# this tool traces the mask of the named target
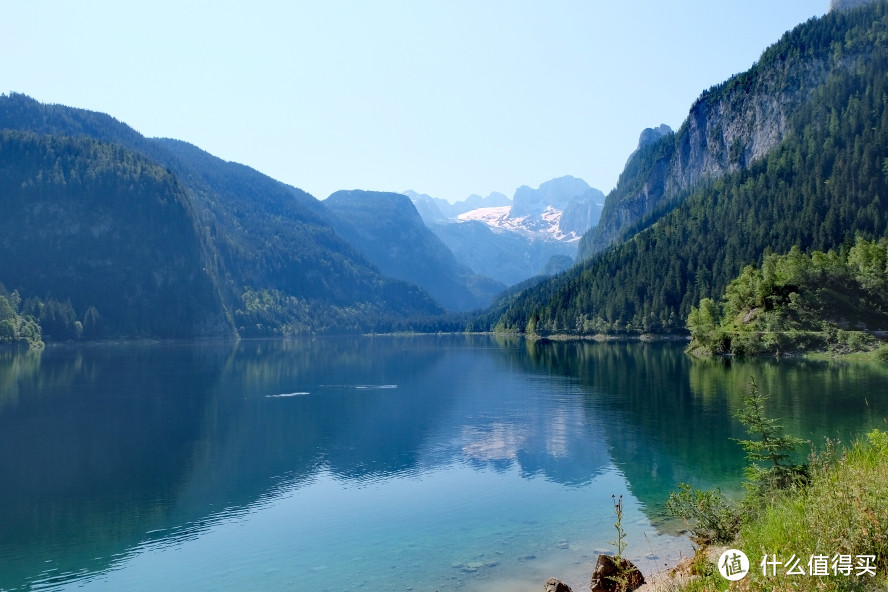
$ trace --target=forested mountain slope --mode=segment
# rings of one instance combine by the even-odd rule
[[[449,311],[465,311],[483,308],[489,305],[495,296],[506,289],[505,285],[492,279],[474,274],[471,270],[459,264],[451,251],[425,224],[408,196],[397,193],[352,190],[335,192],[322,203],[335,217],[333,225],[339,235],[343,236],[387,276],[411,282],[423,288]]]
[[[642,147],[632,155],[615,188],[607,197],[599,224],[583,237],[579,249],[579,258],[584,259],[632,235],[640,225],[650,225],[666,208],[675,206],[699,182],[743,169],[761,158],[782,141],[790,129],[790,120],[829,77],[856,67],[857,63],[873,51],[872,42],[855,34],[872,25],[873,8],[862,11],[835,13],[802,24],[764,52],[758,62],[749,70],[705,91],[692,106],[687,118],[680,129]],[[844,38],[846,31],[852,35],[848,40]]]
[[[0,96],[0,129],[21,130],[54,137],[88,138],[130,150],[177,181],[192,227],[176,227],[183,233],[191,233],[201,248],[199,269],[206,269],[228,324],[242,335],[266,335],[314,332],[384,330],[405,317],[440,314],[441,309],[425,292],[409,284],[387,278],[334,231],[327,210],[311,196],[239,164],[222,161],[184,142],[148,139],[108,115],[57,105],[43,105],[23,95]],[[129,328],[120,327],[120,335],[159,336],[153,327],[144,325],[141,309],[133,308]],[[8,277],[0,269],[0,279],[10,291],[20,287]],[[54,298],[65,300],[67,288],[52,293]],[[123,201],[119,215],[128,215]],[[33,293],[42,299],[48,294]],[[7,195],[0,195],[6,206]]]
[[[763,59],[756,77],[786,77],[786,85],[797,78],[792,56],[822,53],[831,73],[787,122],[784,141],[749,166],[698,187],[653,223],[627,240],[549,282],[530,288],[515,298],[496,323],[499,328],[521,331],[587,333],[608,332],[665,332],[682,330],[691,307],[704,297],[718,297],[745,264],[760,262],[766,250],[786,254],[794,245],[805,251],[816,249],[824,251],[855,239],[855,235],[877,239],[888,231],[888,57],[888,4],[880,2],[855,11],[829,14],[798,27],[767,52],[785,56],[773,70],[760,70],[773,60]],[[722,88],[742,88],[748,74],[729,80]]]
[[[66,304],[59,316],[73,310],[72,326],[78,320],[87,337],[129,335],[173,338],[232,334],[232,326],[226,321],[218,292],[204,261],[203,247],[195,230],[191,204],[184,188],[169,171],[124,148],[85,138],[47,136],[0,130],[0,201],[3,213],[0,217],[0,280],[26,297],[54,298]],[[27,312],[41,321],[46,338],[64,338],[69,328],[47,316],[51,308],[37,309],[26,300],[22,304]]]
[[[426,293],[407,283],[386,277],[333,228],[334,217],[321,202],[303,191],[272,179],[246,166],[221,160],[190,144],[175,140],[155,140],[176,158],[172,162],[181,177],[193,188],[200,213],[227,274],[223,280],[236,299],[233,306],[239,331],[268,333],[256,326],[288,325],[287,332],[308,332],[340,328],[351,330],[369,329],[376,322],[414,315],[438,314],[441,310]],[[255,294],[280,311],[271,318],[261,319],[262,311],[256,305]],[[365,310],[357,318],[348,319],[359,308]]]

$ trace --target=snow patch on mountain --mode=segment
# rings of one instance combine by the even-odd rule
[[[481,222],[492,228],[519,233],[530,238],[567,242],[578,241],[580,236],[573,232],[564,233],[559,226],[564,212],[548,205],[540,214],[530,214],[518,217],[511,217],[511,206],[480,208],[462,213],[456,218],[460,221],[467,221],[472,220]]]

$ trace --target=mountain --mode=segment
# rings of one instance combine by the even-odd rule
[[[605,199],[604,195],[599,189],[590,188],[585,192],[572,198],[564,207],[558,223],[558,230],[562,235],[582,236],[599,222]]]
[[[667,124],[662,124],[656,128],[646,128],[640,134],[637,148],[630,155],[625,166],[628,168],[629,164],[639,151],[649,145],[656,143],[664,137],[675,132]]]
[[[458,216],[459,221],[479,220],[491,227],[518,233],[538,241],[574,242],[597,221],[605,196],[596,189],[590,188],[584,180],[569,176],[565,176],[542,183],[536,190],[526,185],[517,189],[509,206],[489,207],[480,208],[463,213]],[[564,212],[568,212],[568,218],[564,218]]]
[[[381,330],[407,317],[423,317],[443,312],[425,292],[404,282],[387,278],[332,229],[332,216],[321,203],[306,193],[277,181],[243,165],[223,161],[187,143],[164,139],[148,139],[108,115],[57,105],[43,105],[21,94],[0,97],[0,129],[18,130],[55,137],[88,138],[110,147],[121,147],[166,173],[183,194],[176,199],[181,202],[190,224],[176,226],[179,239],[192,240],[179,234],[191,233],[199,246],[200,263],[194,269],[206,269],[215,291],[217,305],[232,331],[244,335],[265,335],[315,332]],[[161,336],[138,306],[131,310],[132,324],[120,329],[119,335]],[[110,219],[115,225],[133,215],[129,200],[120,200]],[[107,280],[125,295],[130,288],[138,292],[141,288],[113,275]],[[0,270],[0,279],[10,291],[33,280],[18,275],[14,283]],[[53,298],[65,300],[72,286],[52,290]],[[48,204],[65,196],[56,190],[44,196]],[[0,167],[12,168],[0,154]],[[112,189],[118,192],[130,191],[130,185]],[[6,210],[9,194],[0,196]],[[141,246],[136,241],[127,249],[138,250]],[[111,268],[122,271],[123,262]],[[43,285],[34,280],[35,291]],[[101,248],[114,250],[108,243]],[[48,296],[37,291],[33,296]],[[195,296],[205,293],[195,289]]]
[[[220,295],[206,264],[200,237],[196,231],[192,205],[184,187],[168,170],[118,145],[106,144],[84,137],[50,136],[6,130],[0,132],[0,191],[3,213],[0,217],[0,252],[3,263],[0,280],[25,295],[59,298],[82,315],[81,324],[92,337],[126,335],[174,338],[233,334],[232,327],[224,315]],[[53,327],[43,324],[44,336],[62,338]]]
[[[531,238],[519,233],[491,227],[477,219],[441,224],[430,224],[429,229],[437,235],[453,254],[459,263],[468,267],[475,273],[492,278],[508,286],[513,285],[541,273],[553,255],[571,257],[575,250],[574,244],[555,241],[542,241]]]
[[[627,164],[614,189],[608,194],[599,224],[583,238],[579,246],[579,258],[587,258],[628,237],[641,225],[649,224],[665,211],[681,201],[699,181],[717,179],[723,175],[741,170],[759,160],[782,141],[787,134],[791,118],[837,68],[846,68],[856,61],[857,48],[850,46],[841,50],[821,44],[822,40],[811,38],[812,46],[779,43],[766,50],[753,68],[703,92],[691,107],[688,117],[677,132],[664,134],[656,141],[640,145]],[[803,31],[809,24],[802,24],[796,30]]]
[[[511,200],[501,193],[492,193],[486,197],[474,195],[456,204],[411,191],[404,193],[410,197],[426,224],[454,254],[459,262],[479,274],[493,278],[507,285],[513,285],[542,273],[553,256],[563,263],[565,257],[573,259],[576,254],[576,242],[584,232],[597,223],[605,196],[581,179],[565,176],[542,184],[536,189],[525,186],[519,187]]]
[[[335,192],[322,203],[336,218],[333,223],[337,233],[344,237],[388,276],[414,283],[424,289],[447,309],[453,311],[464,311],[481,308],[490,304],[494,296],[505,289],[505,285],[485,277],[478,276],[459,264],[453,254],[445,245],[424,223],[409,197],[403,194],[352,190]]]
[[[539,215],[549,208],[563,211],[571,200],[586,193],[590,188],[588,184],[581,179],[570,176],[565,176],[542,183],[536,190],[525,185],[518,188],[515,192],[512,205],[508,217],[513,219]]]
[[[873,240],[888,233],[888,179],[885,166],[888,126],[888,4],[879,2],[854,10],[833,12],[799,26],[765,51],[755,67],[702,94],[679,131],[641,148],[628,164],[615,190],[608,197],[600,224],[586,236],[585,243],[607,236],[595,230],[610,226],[609,240],[625,239],[555,279],[529,288],[501,305],[506,311],[493,323],[502,329],[543,333],[650,332],[682,331],[691,308],[703,298],[717,298],[745,265],[760,263],[767,252],[786,253],[795,245],[803,252],[844,248],[859,236]]]
[[[492,192],[485,197],[475,194],[470,195],[462,202],[456,202],[454,211],[457,216],[462,213],[480,208],[491,207],[510,206],[514,202],[504,194],[497,192]]]
[[[542,270],[540,275],[549,276],[565,272],[571,268],[574,261],[570,257],[563,255],[554,255],[549,260]]]
[[[439,198],[435,198],[426,194],[420,194],[411,190],[407,190],[402,193],[409,197],[415,208],[423,220],[427,225],[435,223],[446,223],[449,218],[445,211],[449,212],[452,205],[446,200]]]
[[[456,219],[459,215],[479,208],[509,206],[512,202],[506,195],[496,192],[492,192],[486,198],[476,194],[469,195],[465,200],[451,204],[446,200],[425,194],[420,194],[410,189],[402,193],[409,197],[426,224],[437,223],[444,223],[449,220]]]

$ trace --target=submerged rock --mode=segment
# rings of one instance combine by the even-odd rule
[[[632,592],[645,583],[644,577],[635,565],[627,559],[623,558],[617,559],[608,555],[600,554],[595,567],[590,584],[591,592]]]
[[[562,582],[556,578],[550,578],[545,585],[545,592],[572,592],[572,589],[566,584]]]

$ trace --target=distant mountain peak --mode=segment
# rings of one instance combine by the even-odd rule
[[[671,127],[665,124],[662,124],[655,128],[647,128],[642,131],[640,135],[637,150],[655,142],[664,136],[667,135],[673,131]]]
[[[538,215],[545,211],[549,206],[560,211],[564,209],[571,200],[583,194],[591,188],[583,179],[567,175],[542,183],[536,190],[524,184],[516,190],[512,202],[509,218],[521,218],[531,215]]]

